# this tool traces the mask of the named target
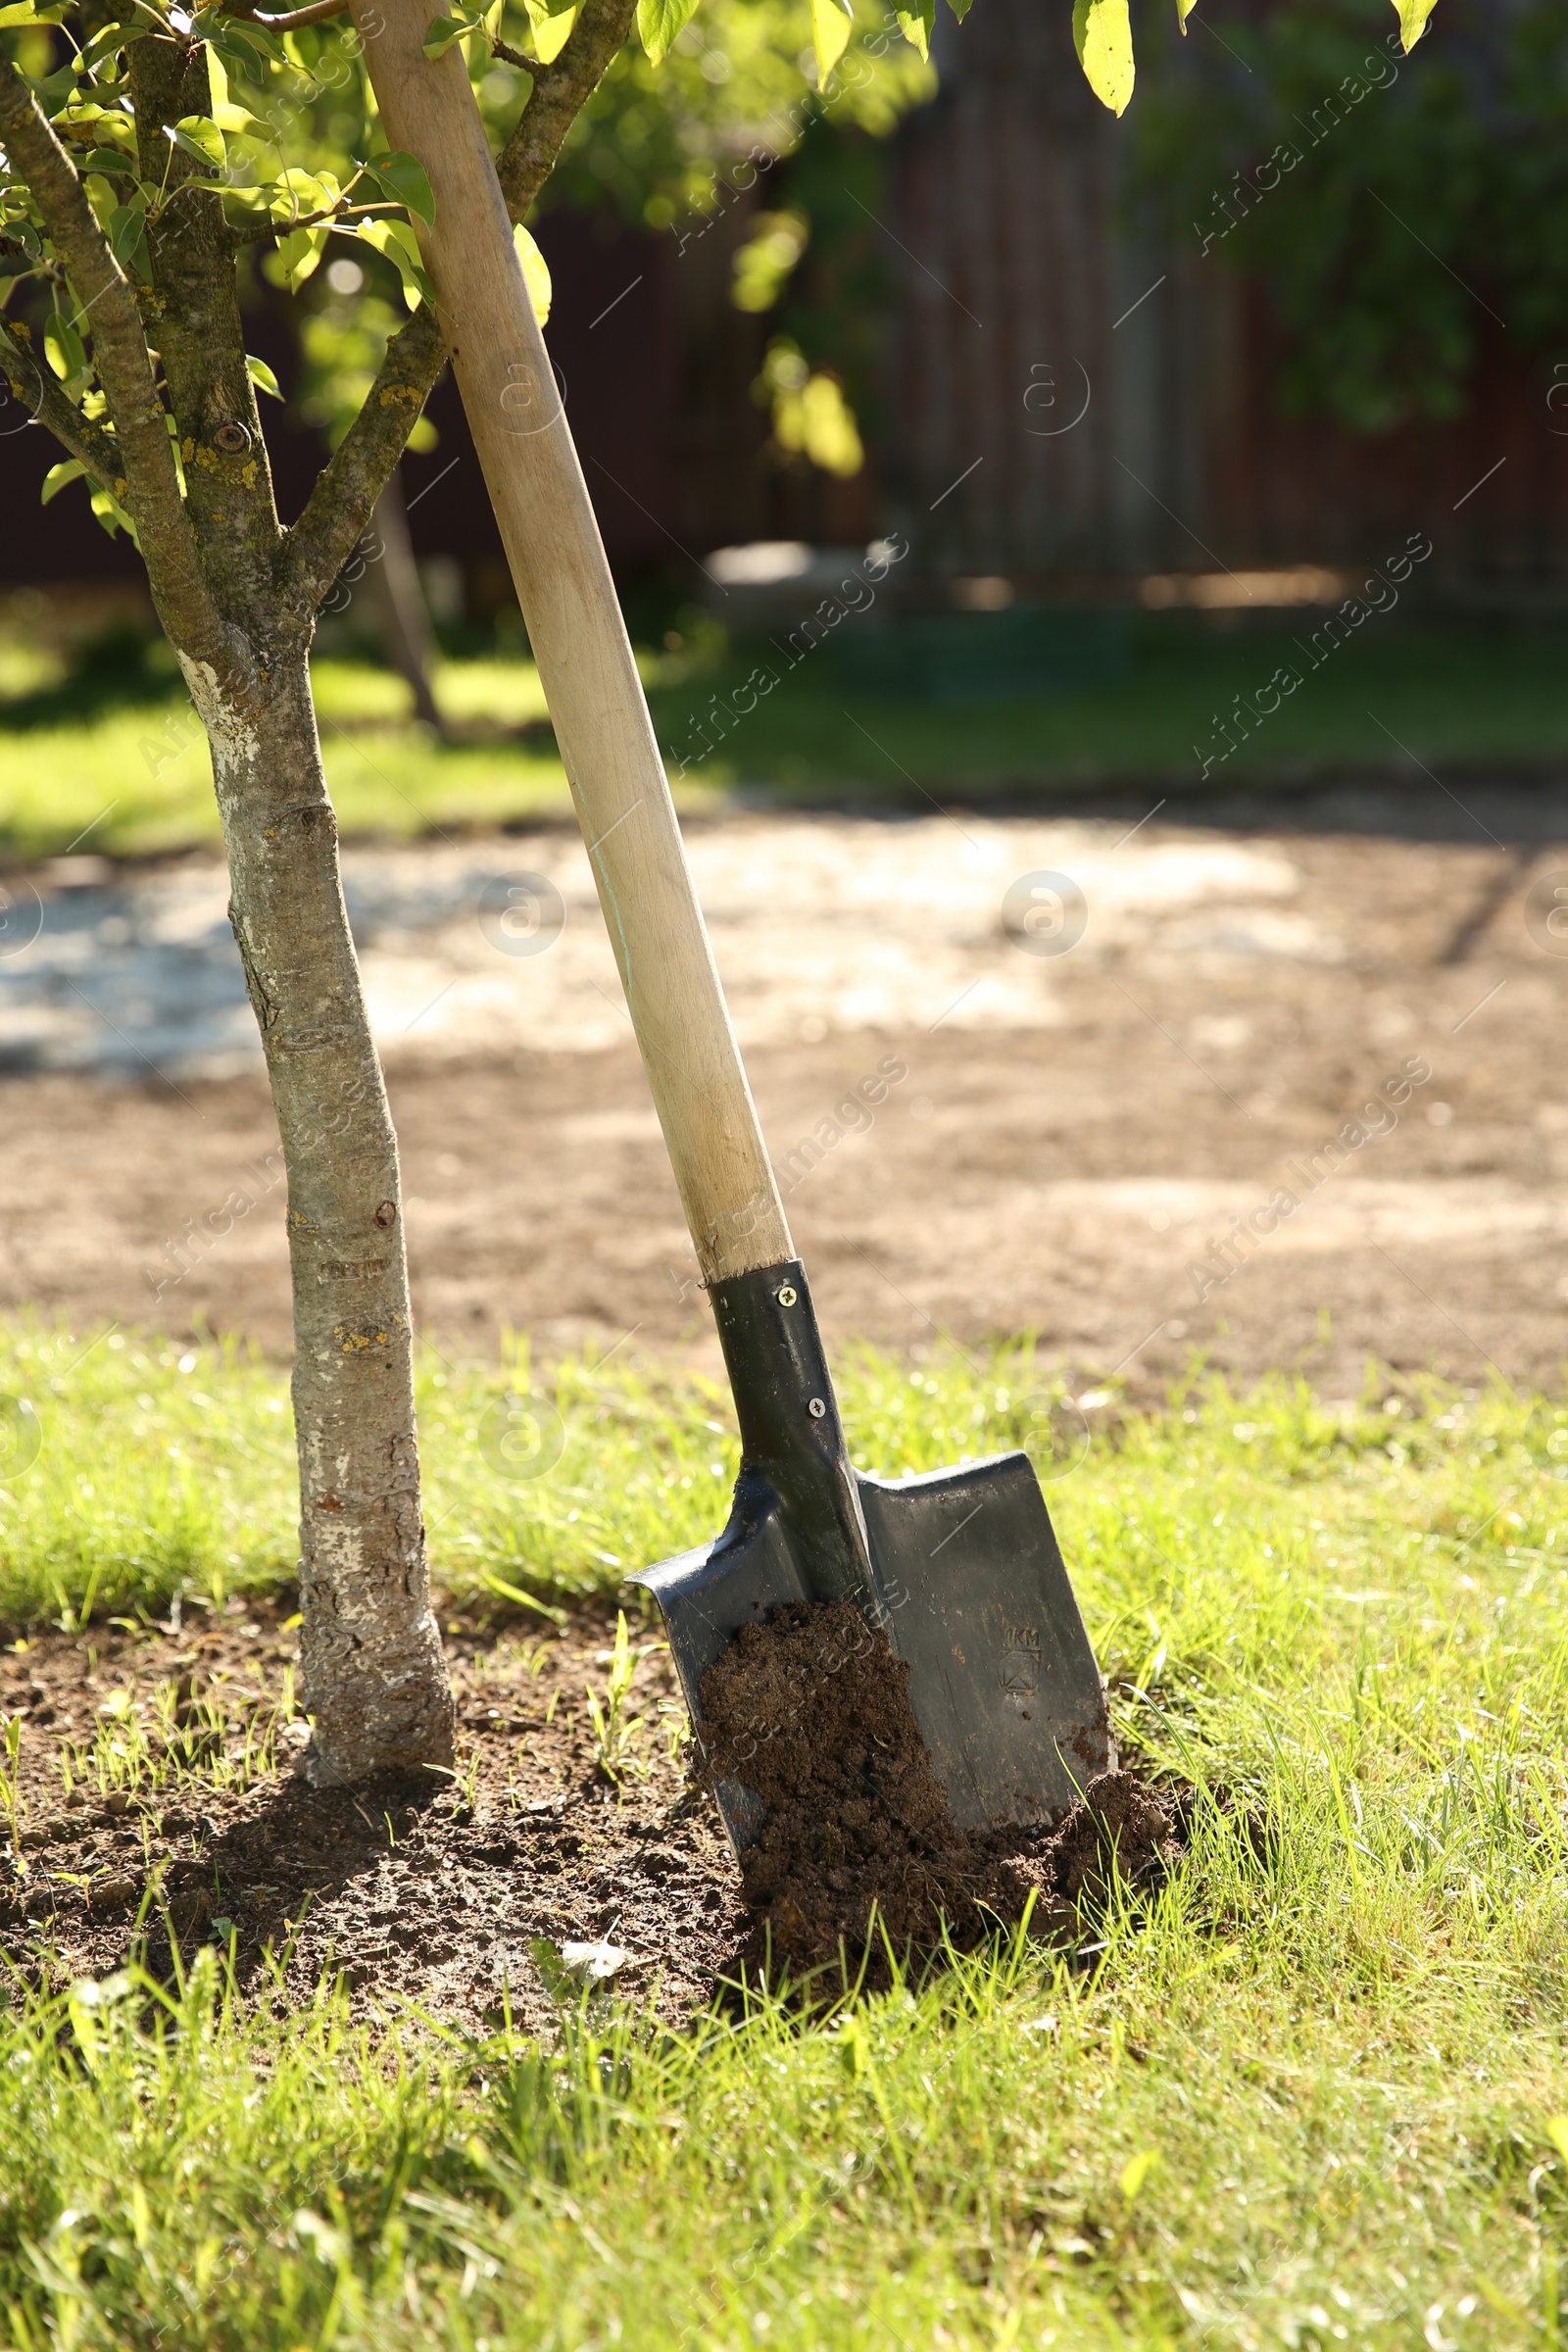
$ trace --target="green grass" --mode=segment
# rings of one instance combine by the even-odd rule
[[[78,680],[50,679],[0,703],[0,847],[24,858],[60,854],[88,827],[83,847],[107,855],[140,855],[220,840],[206,741],[188,700],[160,659],[145,671],[113,672],[91,698]],[[402,835],[498,824],[523,815],[569,813],[569,796],[552,739],[433,747],[424,730],[407,721],[408,691],[394,674],[365,662],[322,659],[314,668],[328,785],[346,833]],[[499,727],[521,727],[544,717],[543,698],[531,663],[477,661],[453,664],[442,680],[443,699],[454,721],[483,718]]]
[[[1119,682],[1033,701],[949,707],[859,699],[833,688],[830,648],[803,662],[689,774],[719,782],[771,781],[808,796],[841,792],[847,781],[907,793],[907,776],[935,789],[1061,786],[1136,777],[1198,784],[1203,751],[1224,752],[1216,722],[1238,695],[1250,705],[1281,666],[1293,667],[1302,681],[1213,774],[1214,779],[1285,777],[1301,770],[1398,766],[1401,742],[1427,762],[1560,756],[1568,749],[1568,683],[1558,642],[1549,631],[1364,624],[1364,633],[1335,650],[1315,671],[1300,648],[1322,616],[1313,611],[1277,625],[1221,632],[1182,616],[1145,616],[1135,627],[1132,672]],[[715,678],[657,685],[651,698],[662,744],[678,755],[716,689],[727,701],[747,674],[749,662],[731,662]]]
[[[168,1997],[18,1997],[0,2023],[0,2308],[12,2346],[393,2347],[811,2346],[1377,2347],[1558,2346],[1568,2226],[1568,1545],[1561,1540],[1568,1408],[1500,1388],[1388,1396],[1372,1380],[1359,1400],[1332,1405],[1282,1380],[1242,1401],[1202,1381],[1147,1420],[1092,1403],[1088,1453],[1048,1491],[1129,1748],[1252,1808],[1269,1837],[1203,1803],[1191,1861],[1155,1898],[1123,1905],[1071,1966],[1009,1946],[809,2023],[770,2003],[670,2035],[612,2003],[568,2019],[559,2050],[440,2035],[412,2016],[363,2034],[327,1991],[283,2016],[236,2014],[211,1950]],[[287,1575],[288,1416],[267,1366],[116,1334],[68,1371],[86,1339],[13,1328],[0,1388],[38,1400],[43,1447],[4,1502],[5,1607],[79,1608],[96,1563],[96,1606]],[[560,1467],[508,1491],[470,1431],[500,1376],[435,1366],[420,1393],[437,1570],[455,1597],[480,1606],[489,1575],[556,1593],[611,1588],[623,1565],[713,1527],[731,1458],[727,1409],[691,1387],[567,1366],[548,1384],[566,1428]],[[1014,1348],[983,1367],[853,1355],[842,1384],[858,1459],[889,1471],[1049,1432],[1050,1392]]]
[[[909,776],[932,790],[1065,787],[1121,777],[1198,781],[1197,744],[1215,745],[1215,715],[1263,689],[1281,662],[1306,668],[1294,644],[1318,616],[1303,614],[1298,626],[1220,632],[1182,615],[1147,616],[1137,624],[1133,672],[1118,684],[1026,702],[937,708],[854,697],[835,685],[830,647],[808,658],[677,782],[683,807],[701,807],[739,784],[825,798],[868,787],[907,798]],[[89,827],[86,848],[139,855],[219,839],[207,752],[170,660],[109,662],[66,680],[24,642],[0,641],[0,853],[29,858],[61,853]],[[1568,756],[1568,674],[1551,632],[1373,622],[1310,675],[1215,776],[1286,776],[1305,769],[1398,763],[1396,737],[1428,763]],[[401,835],[510,823],[568,811],[565,780],[550,735],[438,746],[409,721],[402,681],[364,661],[324,656],[314,665],[329,784],[345,833]],[[650,656],[643,661],[657,727],[673,766],[695,743],[694,724],[744,682],[757,649],[733,656]],[[490,657],[447,662],[437,686],[454,723],[520,729],[546,715],[533,664]]]

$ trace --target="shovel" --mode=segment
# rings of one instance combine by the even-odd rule
[[[476,103],[458,48],[427,60],[422,42],[440,0],[354,0],[354,15],[389,141],[423,164],[435,200],[434,226],[417,230],[449,350],[544,687],[650,1085],[722,1348],[737,1410],[744,1456],[728,1522],[716,1539],[634,1576],[659,1601],[693,1722],[701,1735],[703,1675],[740,1632],[788,1602],[852,1599],[907,1665],[912,1711],[957,1825],[972,1830],[1050,1822],[1115,1760],[1102,1686],[1031,1462],[1019,1451],[899,1482],[869,1477],[851,1465],[805,1271],[795,1251],[720,985],[643,692],[557,381],[533,311]],[[736,1852],[756,1840],[763,1809],[742,1781],[724,1780],[716,1793]]]

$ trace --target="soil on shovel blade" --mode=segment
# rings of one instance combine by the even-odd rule
[[[1077,1925],[1079,1903],[1103,1900],[1112,1874],[1134,1881],[1162,1873],[1184,1850],[1175,1797],[1123,1771],[1099,1776],[1059,1824],[975,1836],[957,1827],[928,1758],[908,1695],[908,1669],[850,1601],[786,1604],[763,1626],[748,1627],[703,1678],[702,1698],[708,1775],[737,1778],[758,1793],[766,1811],[761,1834],[742,1862],[742,1886],[753,1924],[748,1962],[791,1972],[856,1970],[878,1919],[895,1953],[935,1951],[946,1937],[964,1950],[1029,1911],[1030,1934],[1058,1936]],[[872,1950],[866,1983],[887,1982],[886,1948]]]

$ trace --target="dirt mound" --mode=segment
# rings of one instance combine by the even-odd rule
[[[1072,1807],[1056,1830],[1040,1843],[1032,1859],[1043,1888],[1059,1906],[1100,1905],[1107,1899],[1115,1876],[1132,1883],[1156,1877],[1175,1864],[1186,1849],[1174,1797],[1125,1771],[1105,1773],[1088,1783],[1083,1799]]]
[[[962,1950],[1003,1925],[1018,1922],[1033,1892],[1032,1929],[1048,1933],[1072,1927],[1079,1902],[1102,1902],[1114,1873],[1133,1879],[1169,1866],[1183,1850],[1171,1800],[1126,1772],[1100,1776],[1057,1828],[975,1837],[956,1826],[927,1756],[908,1695],[908,1668],[850,1601],[787,1604],[762,1627],[747,1627],[703,1678],[702,1696],[707,1778],[734,1777],[756,1791],[766,1810],[760,1837],[742,1860],[743,1892],[754,1919],[751,1960],[785,1962],[796,1972],[858,1961],[878,1917],[896,1950],[931,1951],[947,1936]],[[871,1982],[887,1973],[873,1955]]]

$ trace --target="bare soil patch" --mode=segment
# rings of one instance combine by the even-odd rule
[[[1071,1938],[1116,1873],[1136,1884],[1169,1868],[1184,1844],[1176,1797],[1124,1772],[1102,1777],[1055,1829],[972,1838],[956,1828],[924,1754],[899,1664],[848,1604],[781,1612],[773,1627],[746,1636],[704,1685],[714,1766],[746,1776],[770,1808],[763,1838],[738,1873],[707,1785],[690,1779],[667,1735],[685,1714],[664,1643],[643,1642],[631,1705],[642,1718],[638,1767],[612,1782],[597,1757],[583,1693],[604,1689],[611,1630],[603,1615],[581,1614],[558,1632],[447,1636],[462,1729],[458,1773],[386,1773],[350,1789],[312,1790],[293,1767],[299,1749],[281,1703],[297,1645],[278,1613],[238,1605],[180,1627],[110,1628],[91,1639],[53,1633],[0,1655],[0,1711],[23,1719],[15,1838],[0,1838],[0,1964],[44,1984],[107,1976],[135,1958],[165,1976],[208,1944],[231,1949],[239,1986],[257,2000],[306,2000],[322,1978],[340,1974],[365,2016],[415,2003],[428,2017],[472,2029],[510,2015],[525,2032],[549,2032],[556,2002],[533,1946],[612,1945],[614,1985],[675,2024],[772,1959],[793,1975],[857,1968],[878,1908],[894,1948],[923,1953],[972,1947],[1030,1908],[1030,1933]],[[867,1982],[886,1981],[886,1959],[874,1949]]]
[[[1187,857],[1197,830],[1156,814],[1125,844],[1028,822],[979,835],[997,870],[949,882],[968,851],[953,825],[746,824],[706,887],[760,1110],[831,1345],[865,1336],[907,1350],[1027,1330],[1091,1391],[1112,1367],[1147,1401],[1200,1348],[1245,1383],[1271,1366],[1298,1367],[1330,1396],[1356,1393],[1370,1357],[1397,1374],[1560,1385],[1568,1348],[1568,1089],[1560,1070],[1568,962],[1531,922],[1532,898],[1568,859],[1568,809],[1543,803],[1541,846],[1498,846],[1509,818],[1481,794],[1474,823],[1443,800],[1463,839],[1399,838],[1400,816],[1346,794],[1329,832],[1235,812],[1251,865]],[[593,907],[573,899],[561,943],[533,960],[498,956],[464,916],[519,1043],[482,1052],[467,1031],[426,1033],[479,985],[471,973],[419,1018],[460,966],[446,934],[379,935],[389,1078],[405,1171],[409,1250],[419,1329],[445,1350],[491,1353],[502,1326],[530,1330],[545,1361],[568,1348],[718,1361],[661,1138]],[[289,1347],[289,1288],[275,1125],[261,1076],[157,1078],[141,1061],[142,1083],[41,1070],[0,1079],[0,1304],[33,1304],[86,1331],[148,1319],[179,1337],[237,1330],[279,1355]],[[1269,1202],[1412,1055],[1432,1070],[1386,1131],[1357,1148],[1200,1299],[1191,1269]],[[1022,954],[1001,931],[999,881],[1012,865],[1067,865],[1078,853],[1092,903],[1084,940],[1054,959]],[[843,1108],[891,1054],[905,1070],[874,1110]],[[494,855],[538,864],[545,853],[520,842]],[[105,1017],[129,1036],[127,1004],[109,998]],[[924,931],[940,934],[940,967],[920,957]]]
[[[139,1951],[155,1970],[232,1937],[239,1983],[261,1997],[271,1962],[281,1964],[284,1996],[307,1997],[323,1973],[343,1972],[361,2011],[411,2000],[433,2017],[472,2026],[510,2010],[524,2029],[544,2031],[555,2011],[528,1945],[611,1941],[627,1956],[614,1981],[673,2020],[707,2003],[743,1949],[747,1930],[736,1871],[711,1804],[666,1749],[666,1728],[684,1718],[665,1647],[644,1643],[631,1705],[644,1716],[643,1771],[613,1784],[597,1765],[583,1691],[604,1689],[610,1630],[600,1616],[580,1615],[560,1632],[481,1641],[461,1631],[447,1637],[461,1724],[461,1775],[387,1774],[352,1789],[311,1790],[291,1767],[294,1744],[275,1723],[282,1675],[297,1645],[273,1613],[232,1611],[217,1621],[87,1640],[50,1634],[0,1657],[0,1710],[23,1713],[20,1847],[0,1861],[0,1954],[11,1967],[53,1982],[110,1973]],[[173,1740],[189,1768],[106,1792],[90,1768],[67,1797],[60,1765],[141,1723],[156,1750],[160,1690],[181,1718]],[[215,1787],[226,1764],[235,1773],[247,1740],[279,1752],[244,1786]]]

